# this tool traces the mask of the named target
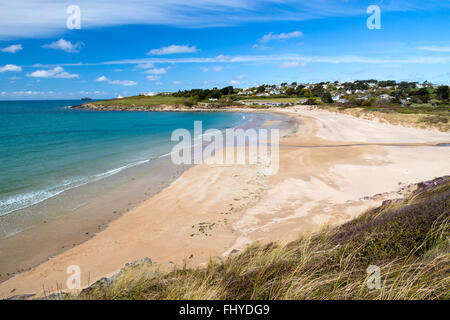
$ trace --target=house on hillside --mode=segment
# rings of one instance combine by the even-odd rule
[[[238,95],[251,95],[254,93],[247,88],[244,88],[242,91],[238,92]]]
[[[332,95],[332,100],[335,101],[339,100],[340,99],[340,95],[338,94],[334,95]]]
[[[270,95],[278,95],[282,93],[278,90],[276,89],[275,89],[271,90],[269,92]]]

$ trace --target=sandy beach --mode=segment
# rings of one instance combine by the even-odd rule
[[[199,164],[187,170],[166,188],[115,220],[106,228],[88,240],[62,253],[43,263],[0,284],[0,298],[28,294],[44,295],[44,291],[49,292],[66,287],[67,267],[78,264],[82,273],[82,287],[87,286],[102,277],[114,274],[127,263],[148,257],[161,268],[169,269],[176,265],[198,266],[236,250],[241,250],[252,242],[289,241],[296,239],[300,233],[310,233],[321,229],[326,225],[337,225],[352,219],[370,207],[379,205],[384,200],[402,196],[411,184],[450,174],[450,155],[448,147],[439,147],[435,144],[450,143],[450,133],[402,127],[330,112],[310,109],[305,106],[270,110],[292,116],[298,123],[296,132],[281,141],[279,170],[276,175],[267,176],[260,165],[243,165],[226,166]]]

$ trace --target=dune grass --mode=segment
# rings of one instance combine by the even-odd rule
[[[414,112],[400,111],[404,108],[400,108],[396,111],[390,111],[386,109],[368,107],[364,108],[348,108],[326,105],[322,105],[317,108],[325,109],[330,111],[343,113],[362,118],[371,120],[376,119],[382,122],[386,122],[391,124],[426,129],[436,129],[445,132],[450,131],[450,110],[447,106],[445,110],[435,110],[428,112],[418,109]]]
[[[76,297],[70,295],[65,298],[87,299],[288,299],[450,299],[450,179],[446,178],[444,183],[415,193],[405,199],[392,202],[369,211],[358,218],[336,228],[326,229],[311,237],[300,237],[297,241],[284,245],[273,243],[266,245],[252,245],[240,254],[228,257],[220,261],[213,258],[206,267],[191,269],[184,267],[175,268],[172,272],[161,272],[151,263],[135,265],[124,268],[113,282],[99,281]],[[368,276],[367,269],[370,264],[380,267],[381,288],[372,290],[367,287]]]

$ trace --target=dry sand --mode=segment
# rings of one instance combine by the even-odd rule
[[[43,290],[50,291],[66,287],[67,271],[69,265],[78,265],[82,272],[82,287],[102,277],[115,273],[128,262],[149,257],[163,268],[170,268],[175,264],[201,265],[210,259],[227,254],[234,249],[243,249],[246,245],[255,241],[289,241],[298,237],[299,233],[314,232],[326,225],[335,225],[347,221],[389,197],[395,197],[402,186],[430,179],[450,173],[450,153],[448,147],[435,147],[429,145],[450,142],[450,133],[407,128],[360,119],[345,115],[299,107],[275,110],[289,114],[299,120],[298,130],[294,136],[283,139],[280,154],[279,172],[272,176],[263,175],[262,166],[225,166],[201,164],[188,170],[167,188],[116,220],[106,229],[91,239],[57,256],[33,269],[0,284],[0,297],[34,293],[42,296]]]

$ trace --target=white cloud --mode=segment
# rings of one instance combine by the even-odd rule
[[[173,81],[172,84],[177,85],[179,85],[183,83],[180,81]]]
[[[168,71],[164,68],[153,68],[155,69],[146,70],[144,73],[156,75],[158,75],[164,74]]]
[[[228,83],[231,85],[237,85],[241,84],[241,80],[242,80],[247,77],[246,76],[245,74],[240,74],[242,75],[239,75],[235,77],[233,77],[235,78]]]
[[[28,90],[29,91],[15,91],[11,93],[14,95],[36,95],[41,94],[41,92]]]
[[[290,62],[294,61],[300,63],[311,64],[315,63],[332,64],[415,64],[419,65],[436,64],[445,64],[450,63],[450,56],[413,56],[397,58],[385,57],[374,57],[347,55],[325,56],[311,56],[296,54],[272,54],[270,55],[245,55],[227,56],[221,55],[214,57],[171,58],[157,58],[135,59],[129,59],[91,63],[75,63],[60,64],[60,66],[68,66],[72,67],[89,66],[124,65],[140,65],[145,63],[160,64],[205,64],[244,63],[267,64],[279,65],[287,61]],[[55,65],[40,66],[49,68]],[[205,71],[210,69],[204,68]]]
[[[73,44],[69,41],[67,41],[61,38],[57,41],[49,44],[42,45],[43,48],[46,48],[58,50],[62,50],[68,53],[80,52],[79,51],[78,49],[82,46],[80,42],[75,43],[77,44]]]
[[[222,66],[213,66],[211,69],[211,70],[215,72],[219,72],[223,71],[224,67]],[[210,69],[209,68],[205,67],[204,68],[203,66],[202,71],[206,73],[210,71]],[[217,58],[221,60],[219,61],[224,61],[225,56],[220,56]]]
[[[52,69],[44,70],[37,70],[31,73],[26,74],[28,77],[41,78],[64,78],[66,79],[77,78],[80,76],[77,74],[71,74],[65,71],[62,67],[59,66]]]
[[[120,85],[127,86],[133,86],[137,85],[137,82],[129,80],[112,80],[107,83]]]
[[[258,44],[254,44],[252,47],[254,48],[252,49],[263,50],[261,51],[265,50],[267,50],[270,48],[267,46]]]
[[[171,45],[167,47],[163,47],[159,49],[154,49],[149,51],[147,55],[166,55],[173,54],[190,53],[194,53],[198,51],[196,47],[195,46],[181,45]]]
[[[100,82],[106,82],[109,80],[104,76],[100,76],[100,77],[95,80],[95,81]]]
[[[129,80],[110,80],[106,77],[105,76],[101,76],[94,81],[99,82],[106,82],[109,84],[119,85],[128,86],[133,86],[137,85],[137,82]]]
[[[264,43],[268,42],[272,40],[284,40],[292,38],[298,38],[302,36],[303,34],[302,32],[298,31],[293,31],[295,32],[285,33],[275,34],[271,32],[269,34],[265,35],[261,38],[260,42]]]
[[[429,46],[428,46],[422,46],[424,47],[420,47],[417,49],[433,52],[450,52],[450,46],[448,47]]]
[[[305,66],[306,64],[305,62],[293,61],[286,61],[281,64],[280,67],[285,68],[296,68]]]
[[[137,68],[144,69],[154,68],[155,67],[153,63],[141,63],[143,64],[139,64],[137,67]]]
[[[11,53],[15,53],[23,49],[23,48],[21,44],[15,44],[17,45],[12,45],[1,49],[2,52]]]
[[[228,56],[221,54],[222,55],[218,55],[216,58],[216,61],[225,62],[229,61],[234,57]]]
[[[428,57],[416,56],[400,58],[374,58],[370,57],[349,55],[329,56],[308,56],[296,54],[275,54],[271,55],[244,55],[228,56],[220,55],[216,57],[186,58],[173,58],[145,59],[110,61],[97,64],[87,64],[90,65],[103,65],[126,64],[138,64],[146,62],[156,63],[154,64],[162,63],[166,64],[171,63],[242,63],[248,62],[257,63],[281,63],[287,61],[295,61],[309,63],[328,63],[332,64],[349,63],[384,64],[427,64],[450,63],[450,57]]]
[[[151,1],[145,0],[130,0],[125,3],[118,0],[109,0],[107,7],[104,0],[77,0],[76,4],[82,8],[82,29],[127,25],[166,25],[182,27],[212,27],[243,24],[251,22],[284,21],[300,21],[328,17],[363,16],[368,4],[364,1],[334,0],[322,0],[318,1],[304,0],[261,0],[257,1],[243,0],[192,0],[188,1],[178,0]],[[59,34],[66,29],[66,16],[67,2],[58,0],[47,0],[43,1],[29,0],[19,1],[2,1],[0,13],[0,40],[24,37],[35,38]],[[448,1],[398,0],[388,0],[383,2],[383,12],[392,11],[424,10],[440,8],[449,8]]]
[[[0,68],[0,73],[7,72],[19,72],[23,69],[21,67],[13,64],[6,64],[5,66],[1,67]]]
[[[158,76],[152,75],[150,75],[146,77],[147,80],[154,81],[158,80],[160,77]]]

